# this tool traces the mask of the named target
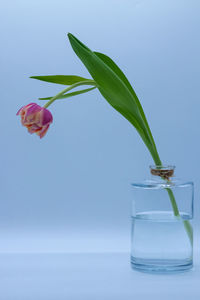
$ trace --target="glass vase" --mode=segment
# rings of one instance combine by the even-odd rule
[[[193,209],[193,195],[194,193],[193,182],[186,182],[175,179],[174,174],[174,166],[150,166],[151,177],[150,180],[146,180],[142,182],[136,182],[132,183],[133,189],[132,210],[131,217],[132,221],[131,240],[131,264],[134,269],[146,272],[163,273],[171,273],[184,271],[193,267],[193,233],[192,229]]]

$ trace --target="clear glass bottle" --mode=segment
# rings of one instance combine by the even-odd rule
[[[148,272],[167,273],[184,271],[193,267],[193,234],[192,230],[193,208],[193,195],[194,193],[193,182],[185,182],[175,179],[174,174],[175,166],[150,166],[151,179],[141,182],[136,182],[132,183],[133,189],[132,212],[131,217],[132,221],[131,242],[131,264],[133,268],[141,271]]]

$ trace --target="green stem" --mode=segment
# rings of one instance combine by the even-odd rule
[[[193,242],[193,229],[189,221],[187,220],[183,220],[180,215],[179,211],[175,198],[173,191],[169,188],[166,188],[167,191],[169,196],[173,211],[175,217],[176,217],[182,220],[183,222],[184,227],[186,231],[191,244],[192,246]],[[152,155],[152,156],[156,165],[158,165],[162,166],[162,163],[160,159],[159,155],[157,151],[156,146],[154,148],[154,153],[156,154]],[[155,146],[155,143],[154,144]]]
[[[173,192],[170,188],[166,188],[167,191],[170,199],[173,210],[175,216],[182,219],[179,212],[178,208]],[[191,245],[193,244],[193,230],[191,225],[189,221],[187,220],[183,220],[183,222],[184,226],[189,238]]]
[[[173,210],[175,216],[178,217],[180,216],[177,204],[173,193],[171,189],[170,188],[166,188],[167,191],[170,199]]]
[[[48,101],[44,106],[44,108],[47,108],[48,107],[56,100],[61,96],[67,92],[79,86],[84,85],[89,85],[96,86],[96,82],[91,80],[87,80],[85,81],[78,82],[74,84],[73,84],[70,86],[66,88],[57,94]]]

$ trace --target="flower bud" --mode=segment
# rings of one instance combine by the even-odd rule
[[[35,103],[30,103],[30,104],[23,106],[16,114],[21,116],[21,124],[27,128],[29,133],[35,133],[42,138],[46,133],[51,123],[53,122],[53,118],[51,112],[47,109],[38,105]]]

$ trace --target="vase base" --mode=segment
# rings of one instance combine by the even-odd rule
[[[174,273],[184,272],[191,269],[193,267],[193,263],[192,259],[178,260],[179,259],[175,260],[147,259],[143,259],[139,258],[131,257],[131,267],[135,270],[136,270],[147,273],[167,274]]]

